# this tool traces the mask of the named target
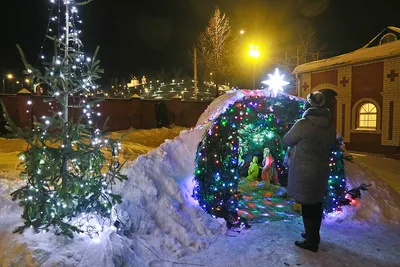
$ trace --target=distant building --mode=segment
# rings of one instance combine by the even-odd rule
[[[140,85],[139,80],[135,77],[134,76],[131,80],[131,82],[127,84],[128,89],[129,88],[133,88]]]
[[[297,78],[297,95],[304,97],[311,92],[319,90],[323,91],[326,95],[331,96],[328,104],[333,114],[338,134],[343,136],[347,149],[400,156],[400,29],[395,27],[388,27],[379,34],[363,47],[353,52],[330,58],[299,65],[293,72]]]

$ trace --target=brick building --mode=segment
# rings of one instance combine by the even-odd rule
[[[390,155],[399,155],[400,149],[400,28],[388,27],[379,34],[366,45],[356,51],[330,58],[300,65],[293,70],[297,80],[297,95],[304,97],[311,92],[319,90],[325,93],[328,97],[329,101],[328,105],[332,112],[336,124],[337,132],[342,135],[348,149]]]

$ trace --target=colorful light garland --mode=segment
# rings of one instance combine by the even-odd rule
[[[239,158],[239,146],[242,156],[251,156],[262,153],[263,148],[268,147],[276,161],[276,165],[279,176],[280,183],[286,185],[288,170],[283,165],[286,149],[282,141],[283,137],[294,123],[300,118],[303,112],[303,101],[285,94],[271,95],[264,95],[260,93],[250,94],[243,90],[240,94],[241,98],[236,99],[219,111],[219,115],[210,116],[209,122],[206,121],[203,125],[211,123],[205,136],[199,145],[196,157],[195,186],[193,193],[194,197],[202,208],[213,216],[225,218],[230,226],[242,223],[238,212],[238,203],[240,196],[238,186],[240,178],[238,162]],[[338,139],[338,146],[333,152],[330,163],[331,167],[331,174],[329,178],[330,185],[327,189],[327,199],[325,211],[341,211],[340,199],[344,188],[345,181],[343,159],[343,155],[340,149],[341,141]]]

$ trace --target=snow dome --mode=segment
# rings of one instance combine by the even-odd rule
[[[223,96],[214,101],[200,118],[197,127],[202,129],[204,133],[201,141],[198,146],[195,162],[195,187],[193,191],[194,198],[198,200],[201,207],[211,215],[224,218],[231,225],[235,225],[246,219],[257,220],[274,215],[287,215],[279,216],[283,219],[296,215],[290,202],[286,197],[284,187],[287,183],[288,168],[284,163],[287,151],[282,139],[294,123],[302,116],[304,100],[284,93],[261,90],[239,90]],[[340,210],[344,200],[345,178],[343,160],[343,153],[341,149],[341,139],[339,139],[330,159],[330,174],[325,207],[326,212],[336,211]],[[272,205],[276,208],[271,210]]]

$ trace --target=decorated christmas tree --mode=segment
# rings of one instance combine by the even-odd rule
[[[79,17],[78,7],[92,1],[80,2],[76,0],[51,0],[52,5],[47,38],[54,44],[54,54],[48,61],[43,48],[40,58],[44,60],[43,67],[36,68],[27,62],[21,48],[18,47],[27,72],[31,77],[33,84],[40,84],[48,88],[52,98],[48,100],[52,110],[36,119],[32,129],[20,129],[8,118],[9,129],[28,143],[28,149],[20,154],[24,169],[21,175],[27,182],[24,186],[12,193],[13,200],[18,200],[23,210],[24,225],[17,228],[15,232],[21,232],[29,226],[36,231],[53,231],[57,234],[65,234],[73,238],[73,232],[92,234],[101,231],[106,223],[112,223],[111,218],[113,205],[121,202],[121,197],[112,193],[112,187],[115,182],[127,178],[119,172],[123,164],[119,163],[118,154],[121,144],[116,140],[107,138],[97,126],[95,117],[102,115],[94,109],[99,107],[100,99],[90,99],[85,96],[97,89],[96,81],[102,72],[97,57],[98,48],[91,58],[83,53],[83,45],[79,37],[81,31],[76,26],[82,22]],[[35,104],[30,99],[28,105]]]

